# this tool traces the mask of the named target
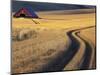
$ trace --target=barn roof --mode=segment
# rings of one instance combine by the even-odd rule
[[[32,7],[25,7],[31,15],[33,15],[37,16],[37,15],[33,9]]]
[[[17,12],[15,13],[14,17],[19,17],[21,16],[17,14],[21,13],[21,11],[25,9],[27,13],[28,13],[30,14],[26,17],[37,18],[39,18],[35,12],[32,7],[28,6],[22,8]],[[30,15],[31,15],[31,16],[30,17]]]

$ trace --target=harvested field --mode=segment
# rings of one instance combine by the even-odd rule
[[[69,11],[64,10],[48,12],[38,12],[39,16],[43,18],[39,19],[35,19],[21,18],[12,18],[12,60],[12,73],[25,73],[44,72],[49,72],[67,70],[73,70],[90,69],[94,69],[96,68],[95,53],[95,49],[96,45],[95,41],[96,37],[95,30],[95,14],[96,14],[94,9],[89,9],[91,10],[85,9],[77,10],[81,13],[76,14],[75,12],[77,11]],[[39,22],[38,24],[34,23],[34,21]],[[19,35],[21,40],[16,39],[19,37]],[[71,13],[71,14],[68,13],[72,12]]]

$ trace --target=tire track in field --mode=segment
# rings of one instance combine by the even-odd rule
[[[90,46],[91,48],[90,44],[88,47],[88,43],[87,45],[86,41],[84,41],[78,34],[80,33],[76,31],[78,31],[89,28],[93,27],[92,25],[91,27],[87,27],[79,29],[72,30],[67,33],[66,33],[69,37],[71,41],[71,45],[69,46],[68,50],[65,50],[64,52],[56,54],[58,55],[46,65],[45,65],[40,69],[36,72],[51,72],[62,71],[66,65],[68,65],[70,62],[72,60],[79,50],[81,50],[80,47],[81,44],[80,43],[79,39],[76,38],[80,38],[80,40],[81,40],[85,43],[86,47],[84,50],[86,50],[84,52],[84,56],[83,55],[82,53],[82,57],[84,57],[84,58],[83,62],[81,62],[81,61],[76,64],[77,65],[74,65],[78,67],[77,68],[81,69],[85,67],[86,65],[87,67],[84,69],[88,69],[89,66],[87,65],[89,65],[90,61],[91,51],[90,53],[91,50]],[[81,65],[79,68],[78,65],[81,63]],[[87,49],[90,49],[89,53],[87,50]],[[74,36],[73,34],[74,32]]]
[[[82,40],[85,45],[84,47],[86,47],[84,49],[82,48],[77,51],[77,53],[76,53],[76,57],[74,55],[73,60],[71,60],[68,65],[67,64],[64,70],[76,70],[76,69],[80,69],[80,70],[92,69],[92,63],[93,63],[93,59],[95,54],[95,51],[93,46],[92,43],[85,37],[83,35],[80,35],[80,32],[81,30],[84,30],[89,28],[91,28],[95,26],[85,27],[86,28],[76,29],[75,31],[74,30],[72,34],[74,33],[74,34],[76,34],[74,35],[78,40],[79,41],[79,39],[81,39],[81,42],[80,43],[82,43]],[[76,64],[74,63],[74,64],[70,64],[76,61],[76,60],[78,60],[78,57],[77,57],[78,56],[79,50],[81,50],[80,54],[81,53],[81,59],[80,59],[80,62]],[[83,52],[85,53],[83,54]],[[84,51],[82,52],[82,51]],[[75,59],[77,59],[75,60]],[[76,35],[76,36],[75,35]],[[80,57],[80,56],[79,56]],[[77,61],[78,62],[78,61]]]
[[[79,67],[81,70],[90,69],[92,69],[93,60],[95,53],[95,49],[91,41],[90,41],[85,37],[82,35],[78,35],[78,37],[80,37],[84,42],[86,46],[85,52],[82,60],[81,59],[81,63]],[[91,28],[93,27],[88,27]]]
[[[67,34],[69,37],[71,41],[71,45],[69,46],[68,50],[66,50],[62,53],[58,53],[58,54],[55,59],[50,62],[46,65],[42,67],[42,69],[37,72],[48,72],[61,71],[63,70],[66,64],[68,64],[77,52],[80,46],[80,42],[71,34],[77,30],[72,30],[68,32]]]
[[[83,50],[84,54],[82,54],[82,59],[80,59],[80,62],[75,63],[74,65],[74,69],[70,69],[73,70],[75,70],[75,68],[78,69],[76,68],[81,69],[88,69],[90,66],[91,61],[92,49],[90,42],[89,44],[88,42],[85,38],[85,37],[79,35],[80,31],[85,29],[95,27],[93,26],[89,26],[91,27],[86,27],[78,29],[72,30],[66,33],[66,35],[70,38],[71,42],[70,47],[69,45],[68,50],[65,50],[65,51],[61,53],[61,52],[56,55],[57,56],[52,59],[54,60],[52,60],[48,63],[47,64],[40,67],[40,69],[39,69],[35,72],[30,72],[33,73],[50,72],[54,72],[66,70],[65,68],[64,70],[65,66],[68,66],[69,62],[70,64],[72,60],[76,58],[73,58],[76,56],[79,51],[80,50],[82,50],[80,48],[81,44],[79,40],[80,39],[83,43],[84,45],[85,43],[85,48]],[[79,61],[79,59],[77,60]]]
[[[77,36],[79,33],[79,31],[74,31],[72,34],[74,37],[75,38],[78,40],[80,45],[78,49],[76,54],[74,56],[69,62],[68,65],[67,63],[63,70],[74,70],[78,69],[78,64],[79,66],[80,61],[82,58],[84,54],[86,46],[85,45],[84,41],[82,40],[78,37]],[[75,43],[74,42],[74,44],[75,44]]]

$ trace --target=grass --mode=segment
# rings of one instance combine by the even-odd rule
[[[59,31],[51,31],[47,30],[46,32],[44,31],[38,33],[36,38],[32,38],[21,41],[13,41],[12,44],[12,50],[13,48],[12,55],[13,56],[12,63],[13,61],[12,68],[14,73],[21,72],[19,73],[24,72],[29,72],[31,71],[31,67],[34,71],[37,71],[36,67],[35,69],[35,66],[39,68],[40,66],[37,65],[41,64],[39,65],[46,64],[47,60],[46,62],[47,59],[51,59],[56,55],[53,55],[61,50],[64,50],[66,46],[66,36],[62,31],[62,33],[60,32],[59,34]],[[43,64],[42,62],[40,63],[39,61],[43,61]],[[32,67],[33,65],[34,67]],[[52,36],[53,35],[55,36]],[[32,66],[29,66],[30,65]]]
[[[61,13],[61,15],[53,14],[54,13],[49,14],[46,12],[39,12],[39,16],[44,18],[42,19],[33,19],[35,21],[39,22],[39,24],[35,24],[32,20],[32,19],[20,18],[12,18],[12,37],[16,37],[21,30],[24,29],[28,29],[36,32],[36,37],[32,37],[27,39],[25,39],[21,41],[12,41],[12,72],[15,73],[20,73],[35,72],[37,71],[45,65],[49,63],[52,59],[56,57],[56,54],[65,50],[69,45],[68,35],[67,37],[65,33],[71,29],[79,28],[88,26],[95,25],[95,13],[89,13],[81,14],[83,13],[77,14],[69,14]],[[89,35],[86,37],[91,37],[92,37],[92,34],[95,36],[94,32],[90,31],[89,33],[85,33],[88,31],[85,31],[81,33],[84,34]],[[94,40],[95,38],[94,36],[93,38]],[[56,13],[57,11],[53,12]]]

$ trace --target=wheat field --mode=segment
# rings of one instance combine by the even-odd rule
[[[41,12],[37,12],[41,19],[36,19],[20,18],[16,18],[12,17],[12,73],[26,73],[35,72],[39,72],[43,71],[44,67],[46,67],[52,63],[53,63],[61,56],[59,55],[63,55],[64,52],[66,52],[71,44],[71,41],[69,36],[65,34],[71,30],[80,29],[86,27],[93,26],[93,28],[91,28],[83,30],[80,31],[80,36],[82,35],[88,39],[92,42],[94,47],[96,46],[95,39],[96,39],[95,28],[95,9],[87,9],[81,10],[83,9],[77,11],[77,12],[81,12],[79,14],[75,13],[76,11],[70,11],[63,10],[63,11]],[[93,60],[94,60],[91,68],[95,68],[95,57],[94,55]],[[34,22],[34,21],[38,22],[37,24],[35,23]],[[66,68],[63,70],[67,70],[67,68]],[[73,70],[72,68],[68,70]],[[77,57],[76,61],[78,59]],[[59,61],[58,61],[56,62],[61,62]],[[65,68],[67,66],[66,64]],[[81,62],[80,60],[79,62]],[[71,65],[73,65],[72,63]],[[89,12],[90,11],[92,12]],[[18,40],[19,39],[21,40]]]

